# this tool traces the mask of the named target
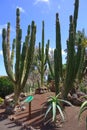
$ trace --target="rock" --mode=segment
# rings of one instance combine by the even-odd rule
[[[5,114],[6,114],[10,115],[13,114],[13,108],[11,106],[7,106],[5,110]]]
[[[48,92],[48,88],[46,87],[41,87],[39,88],[38,88],[35,90],[35,94],[42,94]]]
[[[72,98],[75,99],[79,98],[78,97],[76,93],[74,93],[73,95],[72,93]]]
[[[7,96],[5,96],[6,101],[7,100],[14,97],[14,93],[11,94]]]
[[[70,102],[72,99],[72,97],[70,93],[69,92],[67,98]]]
[[[77,92],[78,97],[85,96],[85,93],[80,91]]]
[[[23,111],[27,108],[25,106],[21,106],[21,110]]]
[[[81,105],[83,102],[78,98],[72,98],[71,104],[72,103],[74,105],[78,106],[82,106]]]
[[[22,98],[26,97],[25,93],[21,92],[20,95],[21,99]]]

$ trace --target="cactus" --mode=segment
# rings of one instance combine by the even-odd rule
[[[15,98],[14,99],[16,104],[18,102],[18,98],[20,93],[23,89],[25,86],[29,73],[29,72],[32,62],[34,51],[35,42],[36,34],[36,27],[34,21],[32,21],[31,28],[29,24],[27,34],[25,38],[25,43],[24,41],[23,46],[21,45],[22,31],[20,28],[20,11],[17,7],[16,14],[16,37],[13,41],[12,47],[12,51],[10,55],[10,24],[9,22],[7,26],[7,30],[5,29],[3,29],[2,34],[2,42],[3,54],[5,67],[7,74],[13,83],[14,87]],[[15,59],[15,66],[14,63],[14,57]],[[14,53],[16,50],[16,54]]]
[[[58,64],[59,72],[59,76],[62,80],[63,77],[62,76],[62,55],[61,42],[61,36],[60,27],[59,16],[57,12],[56,15],[56,48],[58,52],[57,51],[58,55],[58,58],[57,56]]]
[[[73,24],[73,20],[71,15],[70,18],[70,25],[69,36],[69,40],[67,42],[67,52],[68,50],[67,55],[67,62],[66,75],[65,79],[64,90],[63,95],[64,93],[64,97],[65,99],[68,93],[71,89],[73,84],[73,79],[74,81],[73,77],[74,73],[73,74],[74,70],[74,56],[75,52],[74,47],[74,39]]]
[[[56,47],[54,51],[54,72],[52,69],[49,58],[48,53],[46,53],[47,57],[47,60],[51,74],[54,79],[55,79],[55,83],[56,95],[59,93],[59,82],[61,78],[62,80],[62,56],[61,51],[62,53],[61,48],[61,39],[60,26],[58,14],[57,12],[56,17]],[[47,46],[48,50],[47,52],[49,52],[49,40],[48,42],[48,48]]]
[[[38,69],[38,70],[41,76],[41,87],[43,87],[44,79],[44,74],[47,68],[47,63],[46,62],[47,58],[46,60],[46,55],[44,51],[45,50],[44,43],[44,21],[42,21],[42,43],[39,43],[39,56],[38,54],[39,64],[37,65]]]
[[[80,0],[75,0],[74,16],[75,17],[71,16],[70,17],[70,23],[69,34],[69,38],[67,42],[67,65],[66,76],[64,85],[63,98],[66,98],[69,91],[72,89],[74,80],[75,79],[74,75],[75,77],[74,73],[75,75],[75,63],[74,65],[75,61],[75,55],[74,57],[75,53],[75,46],[74,48],[75,44],[76,32],[77,21],[78,15],[79,1]]]
[[[49,51],[50,40],[49,39],[46,45],[46,58],[49,68],[52,78],[54,78],[54,72],[51,66],[49,55],[48,53]]]
[[[81,55],[80,62],[77,74],[78,81],[81,82],[82,76],[83,76],[83,72],[84,68],[83,69],[84,65],[84,58],[85,54],[85,50],[84,46],[81,50]]]

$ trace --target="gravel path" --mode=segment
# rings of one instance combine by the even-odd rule
[[[23,130],[21,126],[17,126],[14,122],[10,121],[7,117],[6,119],[0,121],[0,130]]]

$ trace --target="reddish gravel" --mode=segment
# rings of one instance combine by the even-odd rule
[[[43,118],[42,107],[44,102],[46,102],[48,96],[49,97],[50,95],[54,95],[53,93],[47,92],[49,93],[41,94],[40,95],[38,94],[34,95],[34,101],[33,99],[31,106],[32,104],[32,111],[31,118],[29,118],[29,114],[28,111],[29,111],[28,104],[26,104],[27,109],[24,111],[20,111],[19,109],[18,113],[17,111],[15,115],[13,115],[16,121],[20,121],[18,122],[22,125],[31,126],[35,128],[37,130],[85,130],[85,117],[86,113],[83,113],[83,115],[81,121],[78,121],[78,117],[79,107],[74,106],[72,107],[67,107],[65,108],[66,116],[65,115],[66,119],[64,123],[61,123],[60,120],[57,124],[57,127],[59,123],[59,129],[58,127],[54,128],[53,126],[47,125],[44,127],[42,126]],[[3,126],[3,122],[7,120],[2,120],[4,121],[0,121],[0,128],[1,128],[5,127]],[[7,128],[2,130],[15,130],[16,125],[14,128],[14,129],[9,128],[11,129]],[[16,128],[16,130],[18,130],[21,128],[19,126],[18,129]],[[0,108],[0,113],[2,113],[2,111]],[[10,122],[12,122],[11,120]]]

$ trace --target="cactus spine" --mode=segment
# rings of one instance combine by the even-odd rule
[[[9,77],[12,81],[14,85],[15,101],[16,104],[18,102],[18,98],[20,93],[23,89],[27,80],[29,72],[32,62],[34,51],[35,42],[36,34],[36,27],[34,21],[32,21],[31,28],[30,30],[30,24],[28,27],[27,36],[25,38],[25,43],[24,41],[23,46],[21,46],[22,30],[20,28],[20,12],[18,8],[17,7],[16,14],[16,39],[13,40],[12,49],[11,56],[10,53],[10,25],[8,22],[7,30],[5,29],[3,29],[2,36],[2,43],[3,53],[5,68],[7,73]],[[13,69],[14,61],[14,57],[15,57],[15,58],[15,65]],[[14,55],[14,49],[16,49],[16,52],[15,56]],[[22,52],[21,50],[22,48]]]

